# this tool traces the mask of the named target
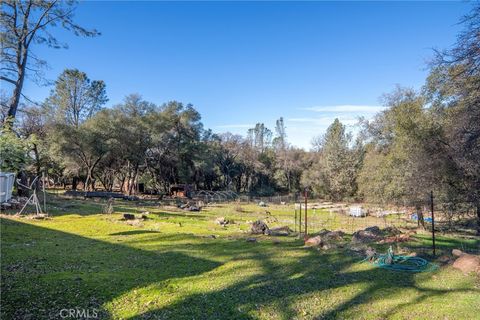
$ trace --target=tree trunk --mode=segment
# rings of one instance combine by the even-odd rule
[[[38,176],[40,175],[41,167],[40,158],[37,145],[34,142],[33,147],[33,149],[35,161],[36,175]]]
[[[91,181],[92,183],[93,178],[92,174],[93,170],[93,168],[87,168],[87,174],[84,186],[84,190],[85,192],[90,191]]]
[[[424,220],[423,213],[420,207],[416,207],[416,211],[418,220],[417,219],[418,223],[418,227],[422,226],[424,230],[425,228],[425,224]]]
[[[478,202],[477,203],[476,209],[477,217],[477,235],[479,235],[480,237],[480,201]]]
[[[27,50],[23,47],[24,53],[24,59],[20,65],[17,64],[18,68],[18,75],[13,92],[12,97],[10,100],[8,113],[7,117],[7,121],[12,123],[16,116],[17,111],[20,100],[21,94],[23,87],[25,75],[25,71],[28,54],[27,55]]]

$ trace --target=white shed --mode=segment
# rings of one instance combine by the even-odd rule
[[[366,216],[366,210],[365,210],[360,206],[351,206],[349,209],[349,215],[355,217],[362,217]]]
[[[13,173],[8,173],[0,172],[0,203],[3,203],[11,199],[14,182],[15,174]]]

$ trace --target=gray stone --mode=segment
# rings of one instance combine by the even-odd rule
[[[453,249],[452,251],[452,255],[456,257],[459,257],[463,255],[464,254],[461,250],[457,249]]]
[[[135,220],[135,216],[134,214],[130,214],[127,213],[123,214],[124,221],[125,220]]]
[[[253,222],[251,226],[251,233],[254,234],[267,234],[267,236],[270,232],[269,228],[267,224],[261,220],[256,220],[258,221]]]

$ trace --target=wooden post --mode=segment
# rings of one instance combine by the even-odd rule
[[[307,239],[307,233],[308,235],[307,226],[307,190],[305,187],[304,193],[305,209],[305,225],[304,229],[305,233],[304,237],[306,241]]]
[[[435,229],[434,220],[435,222],[434,215],[434,209],[433,196],[433,192],[432,190],[430,195],[431,209],[432,227],[432,240],[433,256],[437,255],[436,254],[435,236]]]

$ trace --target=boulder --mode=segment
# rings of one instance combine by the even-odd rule
[[[289,236],[289,232],[284,230],[270,230],[269,235],[272,236]]]
[[[317,236],[312,237],[306,240],[305,242],[305,246],[320,246],[322,244],[322,240],[321,236],[317,235]]]
[[[377,257],[377,253],[376,250],[370,247],[369,246],[365,252],[366,256],[366,257],[369,261],[373,261]]]
[[[282,226],[284,227],[279,227],[270,229],[269,235],[274,236],[286,236],[290,235],[290,233],[294,231],[287,226]]]
[[[341,241],[343,240],[344,232],[340,231],[335,231],[323,230],[320,234],[324,240],[329,241]]]
[[[225,219],[225,217],[219,217],[215,219],[215,223],[221,225],[223,225],[228,224],[228,220]]]
[[[368,248],[364,245],[362,244],[358,244],[356,245],[350,245],[349,248],[352,252],[353,251],[359,253],[364,251]]]
[[[464,254],[461,250],[457,249],[453,249],[452,251],[452,255],[456,257],[459,257],[463,255]]]
[[[362,230],[355,232],[352,237],[352,242],[357,243],[362,243],[375,242],[381,240],[381,236],[366,230]]]
[[[384,229],[383,228],[383,233],[386,235],[392,236],[396,236],[402,234],[402,232],[400,230],[393,226],[391,226]]]
[[[475,255],[468,254],[464,254],[457,258],[456,260],[453,264],[453,267],[460,270],[464,273],[466,274],[471,272],[475,272],[480,274],[480,257]]]
[[[378,226],[371,226],[373,227],[368,227],[363,230],[366,231],[372,234],[378,235],[376,236],[382,235],[382,232]]]
[[[125,220],[135,220],[135,216],[134,214],[130,214],[127,213],[123,214],[124,221]]]
[[[270,231],[269,228],[266,223],[261,220],[256,220],[258,221],[253,222],[251,226],[251,233],[254,234],[264,234],[268,235]]]
[[[262,207],[267,207],[267,204],[265,202],[261,201],[257,204]]]
[[[252,243],[256,243],[257,241],[257,239],[255,238],[247,238],[246,241]]]
[[[338,247],[337,245],[330,243],[323,243],[321,247],[322,250],[330,250],[337,249]]]

